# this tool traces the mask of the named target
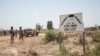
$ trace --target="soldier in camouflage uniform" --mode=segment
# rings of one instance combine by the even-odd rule
[[[4,30],[4,36],[6,36],[6,30]]]
[[[14,42],[14,31],[12,26],[10,32],[11,39],[10,40],[12,45]]]
[[[39,31],[37,29],[36,31],[36,36],[40,35],[39,34]]]
[[[20,27],[19,32],[19,41],[22,40],[23,42],[23,36],[24,36],[23,32],[22,27]]]

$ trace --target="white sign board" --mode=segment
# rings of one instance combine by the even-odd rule
[[[84,26],[82,18],[82,13],[77,13],[73,14],[69,14],[65,15],[60,15],[60,31],[63,32],[67,32],[80,31],[84,31]]]

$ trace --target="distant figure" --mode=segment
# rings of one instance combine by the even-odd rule
[[[39,31],[36,31],[36,36],[40,35],[39,34]]]
[[[6,36],[6,30],[4,30],[4,36]]]
[[[24,34],[22,28],[23,27],[20,27],[19,32],[19,41],[22,40],[23,42],[23,38]]]
[[[15,31],[15,37],[17,37],[17,28]]]
[[[10,32],[11,39],[9,40],[11,40],[11,44],[15,43],[14,42],[14,31],[12,26]]]

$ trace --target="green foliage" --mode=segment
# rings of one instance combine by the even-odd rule
[[[96,48],[91,49],[87,48],[86,51],[86,56],[100,56],[100,44],[99,44],[94,47]]]
[[[62,45],[61,48],[61,55],[63,56],[67,56],[69,52],[68,49],[67,51],[64,45]]]
[[[61,47],[61,50],[59,54],[58,54],[54,56],[79,56],[79,53],[77,52],[70,53],[68,49],[67,50],[63,44]]]
[[[45,37],[46,41],[50,42],[55,40],[56,36],[56,33],[53,31],[48,31],[47,33],[46,31],[46,36]]]
[[[100,56],[100,44],[95,47],[93,53],[94,51],[95,56]]]
[[[47,29],[50,29],[48,30],[53,29],[53,25],[52,21],[48,21],[47,24]]]
[[[57,36],[56,39],[57,42],[61,41],[62,43],[62,41],[67,39],[68,37],[67,33],[65,36],[63,33],[57,33],[56,36]]]
[[[95,52],[91,49],[87,49],[89,50],[86,50],[86,56],[97,56],[93,53]]]
[[[100,42],[100,33],[96,33],[94,37],[93,38],[94,41],[96,42]]]
[[[78,52],[74,52],[69,55],[71,56],[80,56]]]
[[[36,30],[40,30],[39,31],[43,28],[42,27],[38,22],[36,25]]]
[[[61,41],[62,43],[62,41],[67,39],[68,37],[68,36],[61,33],[62,34],[58,33],[53,32],[55,31],[50,30],[45,33],[46,34],[45,38],[47,42],[50,42],[56,40],[57,42]]]
[[[58,55],[57,53],[55,56],[69,56],[69,50],[66,49],[64,45],[61,46],[61,50]]]

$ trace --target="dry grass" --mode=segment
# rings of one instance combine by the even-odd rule
[[[43,40],[43,39],[45,35],[44,33],[40,33],[40,35],[36,37],[37,36],[34,37],[24,38],[24,41],[23,42],[19,42],[18,36],[16,39],[15,37],[15,42],[13,46],[14,46],[18,49],[19,55],[20,56],[26,56],[30,54],[30,52],[33,56],[34,52],[36,54],[37,52],[38,56],[52,56],[56,53],[59,52],[59,47],[58,43],[54,42],[56,41],[52,42],[48,43],[49,44],[44,44],[45,40]],[[72,37],[73,35],[68,38],[68,39],[63,41],[63,43],[67,49],[70,49],[70,52],[75,52],[76,51],[80,53],[78,54],[80,54],[84,53],[82,51],[82,46],[83,45],[77,44],[78,43],[79,35],[76,35],[76,37]],[[0,43],[0,47],[4,47],[11,46],[10,41],[10,36],[5,36],[7,37],[0,37],[1,38]],[[88,43],[87,47],[88,45],[90,48],[94,48],[95,44],[92,44],[92,40],[91,37],[86,37],[86,39]],[[0,51],[1,53],[1,49]]]

